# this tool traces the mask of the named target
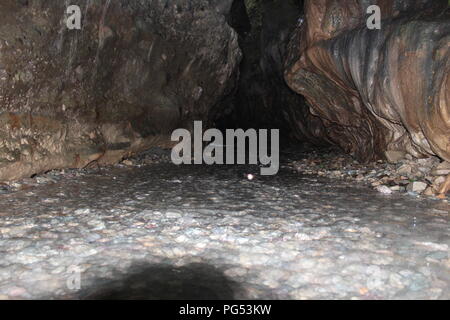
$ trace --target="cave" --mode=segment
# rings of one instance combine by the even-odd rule
[[[450,13],[448,0],[113,0],[90,1],[4,0],[0,1],[0,300],[142,299],[333,300],[450,299],[450,92]]]

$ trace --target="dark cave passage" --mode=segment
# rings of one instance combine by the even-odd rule
[[[231,0],[77,1],[69,8],[65,2],[3,0],[0,9],[0,299],[450,299],[450,116],[450,13],[447,0],[410,1],[406,0],[347,1],[323,0]]]

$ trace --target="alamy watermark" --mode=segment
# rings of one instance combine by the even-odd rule
[[[81,269],[79,266],[75,265],[71,265],[67,270],[67,277],[68,275],[66,282],[67,288],[72,291],[77,291],[81,289]]]
[[[67,7],[66,14],[67,14],[66,25],[69,30],[81,30],[81,20],[82,16],[80,7],[77,5],[71,5]]]
[[[67,7],[66,12],[67,17],[66,21],[66,25],[69,30],[81,30],[81,25],[82,13],[80,7],[77,5],[71,5]],[[367,7],[366,13],[370,15],[366,22],[367,28],[371,30],[377,29],[381,29],[381,8],[377,5],[371,5]],[[303,24],[304,19],[300,17],[299,21],[299,25]]]
[[[203,133],[202,121],[194,121],[193,138],[191,132],[186,129],[177,129],[172,133],[171,140],[180,142],[172,149],[171,158],[173,163],[178,165],[183,164],[245,164],[262,165],[260,171],[261,175],[276,175],[279,169],[279,129],[273,129],[269,130],[265,129],[256,130],[251,128],[245,131],[242,129],[227,129],[225,132],[225,140],[222,132],[217,129],[208,129]],[[203,149],[204,142],[211,142],[204,148]],[[248,154],[248,162],[245,162]],[[270,139],[270,149],[269,146],[269,137]]]
[[[367,9],[367,14],[371,14],[370,15],[367,20],[366,24],[368,29],[373,30],[377,29],[378,30],[382,29],[381,28],[381,10],[379,6],[377,5],[370,5]]]

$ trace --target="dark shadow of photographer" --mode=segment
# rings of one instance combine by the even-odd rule
[[[194,263],[181,267],[177,267],[167,264],[143,265],[133,265],[124,277],[112,280],[98,279],[96,284],[87,289],[81,291],[79,298],[90,300],[232,300],[241,295],[243,291],[242,287],[237,283],[230,279],[219,269],[210,265],[202,263]]]

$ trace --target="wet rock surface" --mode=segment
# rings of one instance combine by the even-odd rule
[[[298,175],[288,164],[299,160],[292,155],[275,177],[258,176],[259,168],[243,166],[177,166],[164,162],[141,166],[121,165],[100,170],[95,168],[55,175],[53,181],[28,189],[0,195],[0,253],[0,299],[57,298],[170,298],[183,297],[312,299],[317,298],[392,299],[450,299],[450,205],[439,200],[409,198],[398,194],[384,195],[350,181],[343,181],[315,175]],[[73,276],[73,268],[81,272],[80,290],[70,290],[67,283]],[[248,180],[248,174],[254,174],[254,179]]]
[[[64,1],[27,1],[5,0],[0,2],[0,134],[0,181],[9,181],[58,168],[82,168],[94,161],[106,164],[115,163],[131,153],[144,150],[150,146],[167,145],[172,131],[176,128],[188,127],[193,119],[207,122],[210,114],[222,99],[231,92],[235,85],[241,56],[236,33],[226,22],[232,0],[195,0],[189,1],[171,0],[139,1],[83,0],[77,2],[82,12],[81,30],[69,30],[66,25],[68,3]]]
[[[450,58],[449,43],[450,25],[448,1],[444,0],[413,1],[397,0],[384,0],[372,1],[370,5],[377,4],[381,9],[381,30],[370,30],[367,25],[369,3],[364,0],[345,1],[323,0],[306,0],[305,5],[305,19],[300,19],[289,46],[285,77],[291,88],[306,97],[312,114],[320,118],[326,128],[326,136],[348,153],[366,162],[387,157],[385,152],[399,152],[408,153],[416,157],[436,155],[450,162],[450,151],[448,141],[450,134],[449,120],[450,96]]]

